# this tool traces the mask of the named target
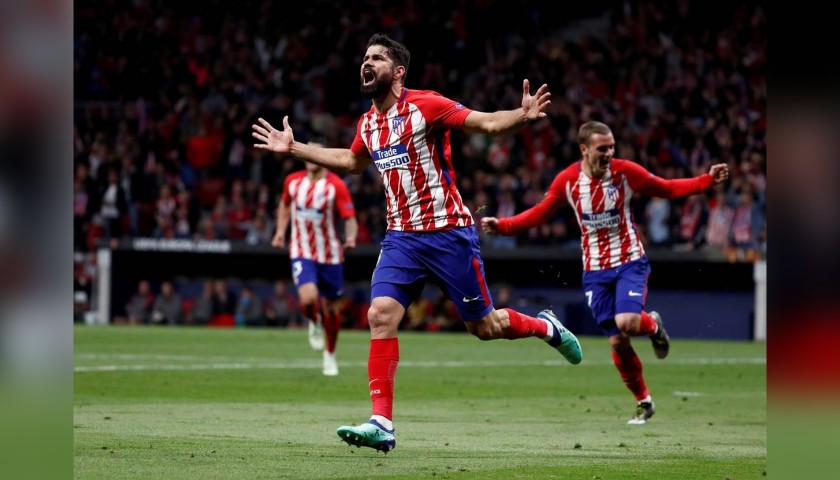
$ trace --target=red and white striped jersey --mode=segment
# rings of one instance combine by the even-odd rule
[[[281,202],[290,206],[291,237],[289,242],[290,258],[302,258],[325,264],[338,264],[343,262],[343,245],[336,229],[336,221],[338,217],[346,219],[355,216],[355,210],[352,198],[346,185],[338,175],[328,171],[325,177],[312,182],[305,170],[290,173],[285,179]]]
[[[471,212],[464,204],[457,188],[451,153],[450,130],[462,128],[465,119],[472,110],[433,91],[403,89],[399,99],[387,112],[378,115],[373,108],[360,118],[351,150],[358,156],[370,156],[382,178],[386,195],[388,229],[402,231],[431,231],[473,225]]]
[[[573,206],[580,227],[583,265],[585,271],[615,268],[627,262],[640,259],[645,253],[636,228],[630,207],[634,192],[662,198],[675,198],[700,193],[713,184],[712,176],[706,173],[695,178],[668,180],[655,176],[639,165],[628,160],[612,159],[608,171],[600,178],[591,178],[584,172],[580,161],[569,166],[557,175],[540,203],[517,215],[499,221],[498,232],[507,235],[515,235],[547,221],[563,203],[567,203]]]

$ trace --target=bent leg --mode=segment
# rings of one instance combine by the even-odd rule
[[[642,311],[637,313],[626,312],[617,314],[615,319],[617,327],[625,334],[631,336],[649,336],[655,334],[658,329],[657,323],[648,312]]]
[[[313,281],[299,285],[297,290],[301,313],[310,321],[318,323],[319,319],[320,311],[319,293],[316,285]]]
[[[331,353],[335,351],[339,333],[341,326],[341,319],[337,301],[324,299],[324,305],[322,311],[322,321],[326,338],[325,351]]]
[[[339,374],[338,366],[336,356],[336,349],[339,331],[341,326],[341,322],[337,302],[324,298],[322,306],[322,321],[325,340],[323,354],[323,363],[322,374],[329,376],[335,376]]]
[[[642,374],[643,367],[641,362],[631,344],[630,337],[623,333],[619,333],[608,337],[612,352],[612,358],[615,365],[619,372],[622,379],[626,386],[633,394],[637,401],[643,401],[649,397],[649,392]]]
[[[467,330],[478,338],[484,341],[503,338],[511,340],[536,336],[545,340],[549,335],[550,323],[546,320],[529,316],[508,308],[498,310],[494,309],[480,319],[465,322]]]
[[[654,319],[648,313],[643,310],[648,292],[647,283],[650,272],[650,266],[645,258],[622,265],[617,270],[617,279],[615,291],[615,318],[616,324],[621,331],[629,336],[652,335],[657,332],[657,325]]]
[[[482,340],[490,340],[502,338],[512,339],[525,338],[533,336],[541,338],[563,355],[566,360],[573,364],[579,364],[582,360],[582,349],[576,336],[563,326],[551,310],[544,310],[535,318],[510,309],[506,308],[499,310],[493,310],[480,319],[466,322],[467,329],[474,335]]]

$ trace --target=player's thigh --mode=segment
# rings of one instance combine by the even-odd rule
[[[402,306],[404,311],[419,294],[423,287],[428,276],[428,270],[418,259],[417,252],[413,251],[412,237],[402,232],[396,232],[388,231],[383,241],[379,256],[371,278],[371,305],[378,297],[386,297],[394,300]]]
[[[437,233],[428,239],[430,250],[435,253],[425,259],[429,269],[442,289],[453,303],[464,321],[472,321],[486,318],[493,310],[492,297],[485,278],[484,266],[480,251],[478,235],[474,227],[464,227]]]
[[[616,305],[616,286],[617,272],[612,269],[607,270],[589,271],[584,271],[582,285],[587,303],[599,328],[607,335],[612,335],[619,332],[615,323]]]
[[[334,301],[343,295],[343,264],[317,264],[318,282],[318,289],[321,296],[326,299]]]
[[[317,276],[316,263],[310,260],[301,258],[293,258],[291,262],[292,277],[297,291],[299,302],[303,305],[307,305],[316,301],[318,297]]]
[[[319,292],[317,287],[314,282],[308,282],[301,285],[297,287],[297,293],[298,299],[301,305],[307,305],[315,303],[319,297]]]
[[[650,272],[650,267],[646,257],[629,263],[617,268],[618,276],[616,283],[616,299],[615,301],[617,314],[626,313],[638,314],[641,312],[646,300],[648,279]]]
[[[300,286],[309,283],[317,284],[318,277],[316,263],[311,260],[303,258],[293,258],[291,261],[291,268],[292,278],[296,288],[300,288]]]

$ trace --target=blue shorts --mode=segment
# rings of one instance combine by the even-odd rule
[[[620,333],[615,321],[615,316],[619,313],[641,313],[647,295],[647,281],[651,270],[647,257],[623,264],[617,268],[593,271],[584,271],[582,283],[587,302],[594,316],[599,327],[606,335],[610,336]]]
[[[319,295],[330,300],[335,300],[343,295],[343,264],[322,264],[311,260],[300,258],[293,258],[291,262],[292,275],[295,286],[299,287],[307,283],[315,283],[319,291]]]
[[[395,299],[406,308],[420,295],[427,280],[434,281],[454,304],[463,321],[479,320],[493,310],[492,298],[484,276],[483,262],[480,255],[479,239],[475,226],[440,231],[420,233],[388,230],[381,244],[381,251],[371,281],[371,300],[383,296]]]

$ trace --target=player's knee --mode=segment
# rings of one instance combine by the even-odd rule
[[[621,313],[616,315],[615,320],[618,329],[627,334],[634,334],[638,329],[641,319],[641,315],[637,313]]]
[[[398,318],[395,323],[395,315],[392,310],[376,303],[373,303],[368,310],[368,323],[372,331],[376,331],[382,329],[390,329],[396,322],[398,325]]]
[[[630,342],[630,338],[628,335],[620,334],[609,336],[609,343],[613,351],[620,353],[625,351],[632,350],[632,346]]]
[[[379,308],[375,306],[371,305],[368,310],[367,317],[369,325],[373,328],[381,326],[384,322],[384,312]]]
[[[469,323],[472,328],[468,328],[469,331],[480,340],[487,341],[501,338],[502,334],[502,330],[501,326],[498,322],[490,321],[487,319],[483,319],[478,321]]]
[[[318,301],[319,296],[319,292],[316,286],[310,282],[299,287],[297,291],[299,300],[302,305],[308,305],[313,304]]]
[[[492,332],[487,329],[480,328],[482,329],[477,329],[471,333],[480,340],[485,341],[493,340],[495,338],[492,334]]]

